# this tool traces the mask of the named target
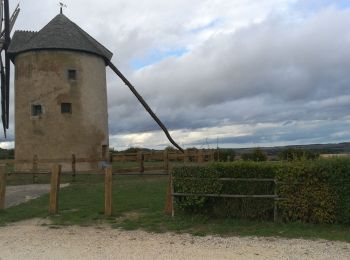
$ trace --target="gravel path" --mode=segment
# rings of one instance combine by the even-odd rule
[[[6,188],[5,203],[5,208],[11,207],[38,197],[44,194],[49,193],[50,189],[50,184],[32,184],[30,185],[7,186]],[[60,187],[63,188],[68,186],[70,184],[61,184]]]
[[[0,228],[0,260],[17,259],[35,260],[46,259],[153,259],[282,259],[350,259],[350,243],[340,242],[332,242],[323,240],[313,241],[297,239],[286,239],[246,237],[242,238],[238,237],[223,238],[212,236],[196,237],[186,234],[176,234],[170,233],[156,234],[139,231],[124,231],[106,228],[82,227],[68,227],[55,229],[40,225],[45,221],[36,219]]]

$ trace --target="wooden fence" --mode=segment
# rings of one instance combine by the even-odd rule
[[[142,173],[146,172],[163,170],[167,175],[169,172],[169,167],[170,163],[188,163],[193,162],[198,163],[213,162],[216,150],[210,149],[206,150],[202,149],[198,150],[190,151],[186,150],[184,153],[172,151],[160,151],[142,152],[142,151],[135,153],[123,153],[115,154],[111,156],[111,163],[113,167],[113,172],[121,173],[136,172]],[[137,168],[116,168],[113,163],[125,163],[128,162],[136,162],[138,166]],[[161,163],[161,165],[151,166],[146,165],[147,162],[156,162]]]
[[[33,175],[33,182],[35,181],[36,175],[48,173],[51,170],[42,170],[42,165],[53,164],[64,164],[69,166],[71,174],[74,178],[78,172],[80,173],[99,172],[107,166],[111,165],[113,174],[118,174],[139,173],[161,171],[169,175],[169,165],[172,163],[188,163],[192,162],[197,163],[202,163],[214,161],[214,157],[216,150],[202,150],[188,151],[184,153],[172,151],[160,151],[129,153],[122,153],[111,155],[109,161],[105,161],[100,158],[95,159],[87,158],[78,158],[73,154],[68,158],[64,158],[50,159],[40,158],[35,154],[31,160],[0,160],[0,165],[14,166],[16,165],[26,164],[30,166],[24,171],[12,170],[16,173],[29,173]],[[92,163],[99,164],[99,168],[95,167],[90,170],[82,170],[78,168],[79,163]]]
[[[78,174],[101,173],[105,167],[90,169],[92,170],[79,171],[77,168],[77,163],[100,163],[101,159],[78,158],[73,154],[70,158],[46,159],[38,158],[38,156],[34,155],[32,160],[16,160],[14,159],[0,160],[0,164],[4,167],[7,175],[18,174],[32,174],[32,182],[35,183],[38,175],[45,175],[51,173],[51,169],[45,169],[43,170],[41,166],[45,164],[45,165],[52,164],[50,165],[60,164],[64,163],[70,165],[70,171],[65,171],[65,173],[72,175],[73,182]],[[23,171],[16,170],[15,167],[16,163],[17,165],[26,164],[32,165],[31,167]],[[47,168],[48,166],[44,167]],[[48,167],[51,168],[51,166]]]
[[[60,178],[62,173],[61,169],[61,165],[57,164],[53,164],[51,171],[41,174],[51,175],[51,183],[49,201],[49,205],[48,210],[49,214],[57,214],[59,210],[59,198],[60,182]],[[104,212],[106,216],[110,216],[113,214],[112,209],[112,191],[113,175],[111,167],[106,167],[103,172],[93,174],[104,174],[105,181],[104,182],[105,193],[104,204]],[[0,211],[5,210],[6,189],[7,177],[8,173],[6,172],[6,168],[4,165],[0,165]]]
[[[112,215],[112,176],[130,172],[143,173],[147,171],[163,170],[165,175],[170,173],[171,163],[176,162],[184,163],[191,162],[202,163],[214,161],[214,156],[215,150],[199,150],[197,151],[188,151],[181,153],[164,151],[158,152],[144,152],[119,154],[111,156],[110,165],[106,164],[99,169],[94,169],[87,171],[78,171],[76,165],[78,162],[102,162],[101,160],[81,158],[77,158],[74,154],[70,159],[42,159],[35,155],[32,160],[0,160],[0,210],[5,209],[5,200],[7,176],[9,175],[32,174],[33,184],[38,174],[51,176],[51,184],[49,206],[49,214],[58,214],[59,189],[60,185],[60,177],[62,173],[62,166],[58,163],[67,163],[71,164],[71,171],[65,171],[64,174],[71,174],[74,182],[76,175],[88,175],[86,174],[99,175],[104,174],[105,180],[105,215],[108,216]],[[8,166],[13,166],[17,163],[29,163],[33,166],[28,171],[20,172],[12,170],[8,171]],[[138,168],[116,168],[112,166],[114,162],[126,163],[127,162],[137,162]],[[161,166],[144,167],[146,161],[161,162]],[[48,164],[52,164],[51,170],[40,170],[40,164]]]

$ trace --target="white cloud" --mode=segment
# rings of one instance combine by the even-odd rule
[[[155,111],[171,130],[176,140],[183,145],[202,145],[209,141],[215,143],[217,137],[230,145],[236,146],[308,142],[348,141],[349,137],[344,129],[348,126],[347,116],[350,106],[350,53],[348,49],[350,42],[350,11],[332,6],[319,6],[312,10],[301,1],[291,0],[272,0],[250,1],[246,0],[136,1],[119,0],[115,1],[71,1],[67,0],[65,14],[113,52],[113,60],[133,83]],[[114,74],[108,71],[109,111],[111,138],[111,144],[118,147],[139,146],[159,147],[169,145],[164,136],[129,91]],[[15,28],[38,30],[57,14],[59,9],[56,1],[28,0],[21,3],[22,10]],[[145,59],[153,52],[164,53],[180,49],[188,50],[180,57],[172,56],[136,71],[131,67],[132,61]],[[307,132],[303,137],[303,128],[312,125],[315,132]]]

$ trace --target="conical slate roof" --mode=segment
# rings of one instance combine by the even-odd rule
[[[8,51],[12,59],[20,53],[35,50],[71,50],[91,53],[102,57],[106,60],[110,60],[113,54],[107,49],[88,34],[77,25],[70,20],[63,14],[59,14],[38,32],[16,31],[14,34],[10,45]]]

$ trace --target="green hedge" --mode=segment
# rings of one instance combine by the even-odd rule
[[[194,193],[198,194],[202,193],[211,194],[259,194],[261,195],[274,193],[274,186],[272,182],[265,182],[263,183],[254,181],[250,182],[226,181],[220,181],[219,178],[255,178],[258,176],[262,178],[273,178],[278,169],[278,164],[249,162],[234,162],[232,163],[216,163],[205,167],[195,166],[190,166],[176,167],[173,169],[174,183],[174,191],[181,193]],[[273,215],[273,200],[269,199],[231,198],[217,198],[194,196],[188,196],[186,197],[177,197],[176,202],[179,207],[187,212],[204,213],[214,216],[227,217],[240,217],[252,219],[270,219]]]
[[[204,167],[190,166],[176,167],[173,171],[175,192],[183,193],[230,194],[253,194],[257,195],[274,194],[274,184],[270,182],[256,182],[220,181],[219,178],[276,178],[279,182],[277,187],[278,195],[285,199],[278,203],[279,217],[285,221],[299,221],[313,223],[341,223],[350,224],[350,159],[339,158],[335,159],[321,159],[312,161],[282,162],[240,162],[212,164]],[[273,219],[273,199],[225,198],[215,198],[196,196],[176,197],[177,206],[187,212],[202,213],[212,216],[254,219]]]
[[[331,159],[321,159],[313,161],[303,161],[290,163],[282,165],[277,174],[277,178],[283,182],[279,188],[279,195],[287,199],[279,203],[282,217],[285,221],[291,221],[300,220],[304,222],[317,223],[339,223],[350,224],[350,160],[346,158],[333,158]]]

